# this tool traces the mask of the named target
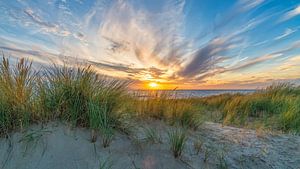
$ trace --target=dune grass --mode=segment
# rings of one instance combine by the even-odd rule
[[[268,87],[266,89],[257,91],[251,94],[242,95],[240,94],[234,94],[232,95],[228,94],[216,96],[200,99],[199,102],[206,106],[211,110],[215,110],[219,111],[221,117],[220,121],[226,124],[230,124],[240,126],[247,126],[255,128],[260,127],[273,130],[281,130],[287,132],[291,132],[300,133],[300,101],[300,87],[290,84],[284,83],[282,84],[275,84]]]
[[[171,92],[169,91],[148,91],[146,96],[138,96],[141,94],[139,93],[134,94],[133,97],[138,99],[133,99],[132,103],[133,107],[130,107],[129,111],[133,112],[137,117],[142,118],[152,118],[165,121],[172,125],[180,125],[185,128],[197,129],[199,127],[203,120],[197,110],[196,106],[192,104],[191,100],[188,98],[178,98],[175,90]],[[145,92],[142,93],[145,95]]]
[[[170,148],[175,158],[176,158],[180,157],[185,147],[185,146],[187,139],[186,131],[185,131],[181,129],[176,129],[169,131],[168,136],[169,138]]]
[[[23,129],[24,127],[28,126],[32,118],[32,114],[29,112],[33,110],[34,102],[34,91],[35,72],[31,68],[31,63],[24,59],[19,60],[19,62],[14,66],[12,66],[7,58],[2,58],[2,62],[0,64],[0,125],[0,135],[8,133],[8,132],[17,128]]]
[[[152,128],[148,127],[150,128],[144,128],[145,140],[149,142],[154,144],[161,143],[162,143],[162,139],[160,134],[156,129]]]
[[[99,75],[89,66],[75,68],[64,66],[60,67],[54,66],[46,71],[47,79],[42,88],[47,93],[43,103],[44,112],[50,113],[54,113],[52,116],[65,120],[76,126],[89,127],[94,130],[97,130],[101,133],[103,146],[107,147],[111,141],[114,134],[114,130],[121,126],[122,121],[121,118],[121,113],[119,113],[119,107],[122,103],[122,97],[126,95],[126,89],[128,82],[109,78]]]
[[[113,130],[124,127],[120,124],[123,122],[122,113],[118,112],[123,99],[127,93],[127,89],[128,82],[122,80],[114,79],[99,75],[89,66],[79,66],[76,68],[65,65],[61,66],[54,65],[51,67],[37,73],[32,69],[32,63],[24,59],[19,59],[17,64],[11,65],[8,58],[3,57],[0,66],[0,133],[4,134],[16,129],[21,129],[27,126],[32,122],[43,122],[58,119],[69,122],[74,126],[89,127],[99,131],[106,138],[103,142],[107,145],[113,134]]]
[[[3,57],[0,63],[0,134],[2,135],[18,129],[23,129],[31,123],[45,122],[55,120],[61,120],[69,123],[73,126],[87,127],[92,129],[92,140],[95,140],[96,133],[100,132],[104,148],[109,145],[116,129],[125,133],[129,133],[129,127],[134,124],[130,120],[151,118],[162,120],[174,126],[180,126],[186,129],[197,129],[204,120],[208,120],[220,122],[230,125],[263,128],[298,133],[300,132],[300,87],[289,84],[277,84],[250,94],[226,94],[201,98],[178,98],[175,91],[146,91],[146,98],[142,92],[133,93],[129,94],[127,86],[130,82],[118,79],[111,78],[100,75],[90,66],[86,65],[78,65],[74,67],[67,65],[53,65],[42,70],[35,71],[32,67],[32,63],[25,59],[17,60],[16,64],[11,64],[8,58]]]

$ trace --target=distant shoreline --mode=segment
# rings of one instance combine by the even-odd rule
[[[129,89],[129,91],[255,91],[264,90],[262,89],[157,89],[155,90],[151,89],[153,90],[149,89]]]
[[[245,90],[241,90],[235,89],[233,90],[129,90],[129,93],[133,93],[136,96],[140,98],[147,98],[151,97],[156,94],[165,94],[169,95],[178,99],[185,98],[197,98],[213,96],[224,94],[238,94],[236,93],[245,94],[253,93],[260,90],[250,90],[252,89]]]

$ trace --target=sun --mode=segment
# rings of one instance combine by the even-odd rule
[[[158,88],[159,85],[157,84],[159,83],[151,82],[147,85],[152,89],[154,89]]]

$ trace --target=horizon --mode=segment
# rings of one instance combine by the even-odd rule
[[[183,90],[258,90],[275,83],[285,83],[300,84],[300,2],[294,1],[270,0],[239,0],[221,1],[215,0],[209,1],[199,0],[143,0],[139,1],[129,0],[121,0],[113,1],[105,0],[77,1],[61,0],[35,1],[15,0],[0,2],[0,51],[12,60],[24,57],[33,61],[36,66],[45,66],[55,63],[60,65],[66,62],[73,66],[78,66],[78,63],[90,64],[98,73],[117,78],[125,79],[133,81],[129,89],[140,90],[170,90],[174,89]]]

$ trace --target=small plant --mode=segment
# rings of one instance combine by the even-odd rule
[[[137,147],[138,151],[144,150],[143,149],[144,147],[143,140],[142,140],[135,134],[134,134],[130,136],[131,142],[132,140],[132,144],[136,149]]]
[[[100,164],[99,169],[112,169],[113,164],[111,160],[108,158],[103,161],[100,161]]]
[[[102,144],[104,148],[108,147],[110,144],[113,138],[114,134],[114,130],[113,128],[115,124],[114,118],[109,113],[107,109],[107,108],[106,104],[102,104],[103,107],[100,107],[99,111],[99,115],[97,120],[98,120],[99,129],[102,136]]]
[[[173,130],[168,133],[169,139],[169,140],[171,147],[170,147],[172,152],[173,152],[174,157],[177,158],[181,156],[185,146],[187,138],[186,133],[185,131],[178,129],[174,129],[176,130]]]
[[[102,135],[102,146],[105,148],[109,146],[113,138],[114,134],[114,132],[112,128],[102,128],[100,131]]]
[[[51,133],[51,131],[43,129],[39,129],[41,130],[33,131],[29,131],[25,133],[19,141],[19,142],[24,144],[25,146],[23,153],[23,156],[25,156],[25,155],[29,149],[31,145],[33,149],[34,148],[36,147],[38,143],[45,134],[50,133]]]
[[[193,145],[197,155],[199,154],[202,149],[203,143],[199,138],[198,139],[194,141]]]
[[[94,129],[92,129],[91,134],[91,142],[94,143],[95,143],[97,139],[96,130]]]
[[[198,121],[198,117],[196,117],[195,112],[187,110],[187,111],[182,112],[181,116],[180,117],[180,122],[183,127],[189,127],[187,128],[197,129],[199,127],[200,123]]]
[[[162,141],[160,134],[155,129],[151,128],[144,128],[145,137],[146,137],[145,139],[150,142],[153,143],[161,143]]]
[[[217,151],[217,156],[219,161],[218,168],[223,169],[227,169],[228,167],[228,165],[225,158],[225,152],[223,151],[219,151],[218,153]]]
[[[203,160],[205,164],[208,160],[210,154],[210,150],[206,147],[204,147],[204,159]]]

